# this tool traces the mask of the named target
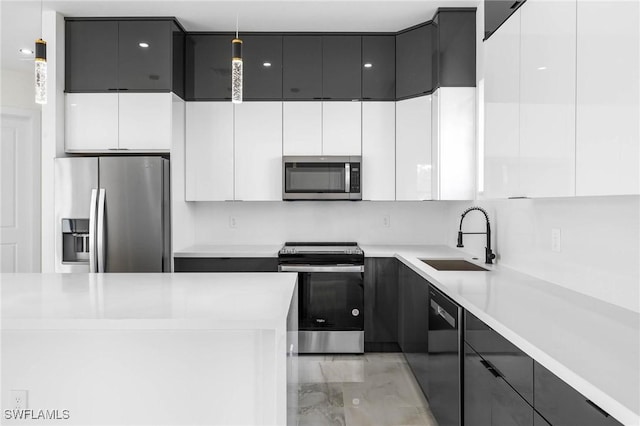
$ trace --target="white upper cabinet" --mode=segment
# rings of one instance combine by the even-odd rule
[[[111,152],[119,150],[139,152],[169,152],[171,147],[172,99],[173,93],[67,93],[65,97],[65,150],[71,152]]]
[[[322,155],[322,102],[283,102],[283,144],[282,151],[284,155]]]
[[[70,93],[65,95],[65,150],[70,152],[101,151],[114,150],[118,149],[118,93]]]
[[[432,200],[432,181],[431,112],[431,95],[427,95],[397,102],[396,107],[396,200]],[[363,168],[368,166],[363,163]]]
[[[119,98],[119,149],[146,151],[159,150],[168,152],[171,146],[172,134],[171,129],[172,99],[173,93],[120,93]]]
[[[504,198],[519,195],[519,143],[520,135],[519,112],[520,90],[520,10],[517,10],[484,44],[485,57],[484,86],[485,125],[484,140],[484,188],[482,194],[484,198]]]
[[[395,201],[395,102],[362,102],[362,109],[362,188],[364,200],[381,201]]]
[[[235,199],[246,201],[282,201],[282,102],[246,102],[235,106]]]
[[[474,200],[476,169],[475,165],[476,139],[475,113],[476,109],[476,87],[440,87],[432,96],[432,181],[432,198],[438,200]]]
[[[185,187],[185,195],[186,201],[221,201],[234,200],[234,111],[232,102],[187,102],[186,106]]]
[[[362,136],[361,131],[362,122],[361,111],[362,102],[324,102],[322,114],[322,155],[361,155]]]
[[[639,162],[640,154],[639,98],[640,94],[640,3],[636,1],[623,1],[606,0],[602,1],[579,1],[577,7],[577,102],[576,195],[607,195],[640,194]]]
[[[520,194],[529,197],[559,197],[575,195],[575,142],[576,58],[576,0],[529,0],[519,9],[521,14],[520,115]],[[597,84],[589,88],[590,93],[605,89]],[[602,27],[594,22],[595,27]]]

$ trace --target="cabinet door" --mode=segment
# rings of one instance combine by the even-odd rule
[[[283,102],[283,155],[322,155],[322,102]]]
[[[396,102],[396,200],[426,200],[431,199],[432,159],[431,152],[431,95]]]
[[[433,81],[433,71],[434,33],[433,25],[426,25],[404,32],[400,34],[396,37],[396,97],[400,99],[407,97],[428,93],[432,91],[434,86]]]
[[[258,36],[243,36],[243,97],[247,100],[280,100],[282,97],[282,36],[270,35],[262,35]]]
[[[278,258],[199,258],[183,257],[185,258],[176,257],[174,260],[174,268],[175,272],[278,272]]]
[[[492,426],[533,426],[533,408],[501,378],[497,378],[494,382],[491,410]]]
[[[119,93],[119,124],[118,128],[119,140],[119,149],[138,150],[152,150],[169,152],[171,146],[172,98],[172,93]]]
[[[485,40],[489,38],[517,9],[525,0],[484,0],[484,18]]]
[[[395,100],[395,87],[396,83],[395,72],[395,36],[382,35],[378,36],[373,35],[371,36],[362,36],[362,98],[365,100]]]
[[[518,11],[488,40],[484,43],[485,51],[485,86],[484,90],[485,122],[484,153],[484,185],[480,185],[479,190],[485,198],[502,198],[519,195],[519,130],[520,68],[519,64],[520,40],[520,12]]]
[[[70,93],[65,95],[65,151],[104,151],[118,148],[118,93]]]
[[[235,199],[247,201],[282,201],[282,102],[255,102],[253,103],[243,103],[235,106]]]
[[[186,201],[217,201],[234,200],[234,114],[233,105],[229,102],[187,102],[186,107],[185,171],[185,195]]]
[[[433,88],[440,87],[476,87],[476,10],[440,10],[435,18],[437,35],[437,75],[433,77],[436,82]]]
[[[534,426],[551,426],[543,417],[534,410]]]
[[[426,396],[428,391],[428,374],[427,370],[428,358],[427,344],[428,336],[428,303],[429,295],[427,282],[409,268],[400,264],[399,279],[398,283],[400,292],[398,312],[399,344],[413,373]]]
[[[296,99],[321,99],[322,95],[322,36],[284,36],[283,41],[283,100]]]
[[[174,21],[171,26],[172,30],[172,60],[173,64],[172,79],[172,89],[174,93],[184,100],[185,96],[185,43],[186,35]]]
[[[362,102],[362,153],[363,161],[362,176],[363,200],[395,201],[395,102]]]
[[[65,24],[65,92],[99,92],[118,89],[118,21],[78,21],[68,20]]]
[[[595,426],[616,426],[621,424],[578,392],[541,365],[534,362],[534,398],[536,410],[553,425],[572,426],[580,426],[584,425]]]
[[[638,123],[640,112],[640,3],[636,1],[579,1],[577,5],[577,48],[576,195],[583,196],[640,194],[640,169],[637,164],[640,153],[640,127]]]
[[[198,34],[192,34],[186,37],[185,56],[185,91],[187,100],[231,100],[231,43],[234,35],[230,34],[222,35]]]
[[[349,35],[344,36],[323,36],[322,75],[322,99],[347,100],[361,99],[361,36]]]
[[[563,197],[575,195],[575,136],[576,30],[576,1],[562,1],[528,0],[519,10],[521,15],[520,126],[520,194],[530,197]]]
[[[491,403],[492,389],[495,378],[493,374],[482,364],[482,358],[465,342],[464,367],[463,405],[464,415],[464,426],[491,426]]]
[[[123,90],[134,90],[138,91],[153,90],[161,90],[170,91],[172,87],[172,71],[173,67],[172,54],[173,34],[171,21],[129,21],[119,21],[118,44],[118,89]]]
[[[365,258],[364,296],[365,343],[396,343],[398,339],[398,261],[394,258]]]
[[[323,102],[322,107],[322,134],[323,138],[322,151],[322,155],[361,155],[361,146],[362,142],[361,131],[361,106],[362,102]]]

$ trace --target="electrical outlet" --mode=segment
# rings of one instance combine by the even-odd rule
[[[235,216],[229,216],[229,227],[232,228],[237,228],[237,220]]]
[[[551,231],[551,250],[554,252],[561,252],[561,230],[558,228],[553,228]]]
[[[390,226],[390,215],[384,215],[383,218],[383,226],[387,228],[391,227]]]
[[[27,409],[28,405],[28,390],[10,390],[9,394],[10,396],[10,408],[16,410],[22,410]]]

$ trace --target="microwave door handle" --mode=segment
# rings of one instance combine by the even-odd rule
[[[89,272],[93,273],[97,272],[96,259],[96,222],[97,204],[97,189],[92,189],[91,192],[90,205],[89,228]]]
[[[350,192],[350,163],[345,163],[345,192],[348,193]]]

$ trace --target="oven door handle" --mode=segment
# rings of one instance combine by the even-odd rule
[[[280,273],[281,272],[300,272],[307,273],[305,272],[322,273],[360,273],[364,272],[364,265],[344,265],[336,266],[338,265],[328,266],[304,265],[279,265],[278,269]]]

